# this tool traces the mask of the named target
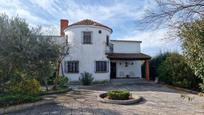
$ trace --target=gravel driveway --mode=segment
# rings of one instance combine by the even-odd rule
[[[171,89],[161,85],[151,83],[147,84],[123,85],[114,85],[96,86],[80,88],[75,88],[75,90],[65,94],[57,95],[51,95],[56,98],[56,103],[38,106],[36,106],[30,109],[21,111],[15,113],[11,113],[8,115],[81,115],[137,115],[204,115],[204,97],[200,97],[196,95],[182,92],[177,90]],[[144,97],[144,101],[138,104],[132,105],[118,105],[101,103],[97,101],[97,95],[102,92],[113,89],[125,89],[129,90],[133,93],[138,95]],[[181,94],[184,97],[189,97],[193,100],[190,101],[186,98],[182,98]]]

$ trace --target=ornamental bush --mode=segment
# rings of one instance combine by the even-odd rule
[[[41,86],[39,82],[37,80],[33,79],[32,80],[28,80],[24,81],[24,83],[22,85],[22,89],[24,90],[24,94],[31,95],[39,95],[39,94],[41,90]]]
[[[92,74],[87,72],[81,73],[81,76],[79,77],[79,81],[83,84],[81,85],[91,85],[94,79],[92,76]]]
[[[187,64],[183,56],[176,53],[171,53],[166,59],[158,68],[157,73],[158,73],[159,81],[162,82],[172,85],[176,86],[190,89],[197,90],[199,89],[199,84],[201,81],[201,80],[197,78],[191,69]]]
[[[128,100],[130,96],[130,92],[126,90],[111,90],[113,91],[108,91],[107,95],[109,99],[116,100]]]
[[[22,94],[26,95],[35,96],[39,95],[40,91],[41,91],[41,87],[40,83],[36,80],[34,79],[30,79],[32,80],[24,80],[20,82],[15,82],[10,84],[8,89],[8,93],[13,94]]]
[[[7,90],[3,93],[0,93],[0,107],[2,107],[11,105],[22,104],[20,103],[34,102],[40,100],[39,94],[41,90],[41,88],[40,84],[37,80],[33,79],[29,80],[26,80],[22,78],[18,78],[18,80],[14,78],[16,80],[13,80],[7,84],[6,89]]]
[[[68,87],[69,80],[68,77],[62,76],[58,77],[60,78],[59,82],[59,86],[60,88],[64,88]]]

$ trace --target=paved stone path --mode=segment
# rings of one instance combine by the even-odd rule
[[[204,97],[200,97],[196,95],[190,94],[167,88],[167,87],[154,84],[141,84],[137,85],[111,85],[101,86],[87,87],[78,89],[78,88],[73,91],[69,92],[65,94],[57,95],[51,95],[56,98],[56,103],[38,106],[33,107],[33,108],[21,111],[14,113],[9,113],[9,115],[204,115]],[[97,101],[97,95],[102,92],[113,89],[125,89],[129,90],[133,93],[144,97],[144,101],[138,104],[132,105],[120,105],[108,104],[102,103]],[[183,99],[180,95],[184,95],[193,99],[190,102],[187,98]]]

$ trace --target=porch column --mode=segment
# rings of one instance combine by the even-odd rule
[[[145,68],[146,76],[146,80],[150,80],[149,74],[150,76],[149,71],[149,60],[145,60]]]

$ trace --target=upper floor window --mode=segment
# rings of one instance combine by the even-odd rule
[[[95,66],[96,67],[95,70],[96,72],[101,73],[108,72],[108,62],[106,61],[96,61]]]
[[[65,64],[65,73],[78,73],[79,71],[79,61],[66,61]]]
[[[92,42],[92,32],[88,31],[84,32],[83,33],[83,44],[91,44]]]
[[[68,40],[68,35],[65,36],[66,44],[67,45],[69,41]]]
[[[106,45],[109,46],[109,36],[107,34],[106,39]]]

